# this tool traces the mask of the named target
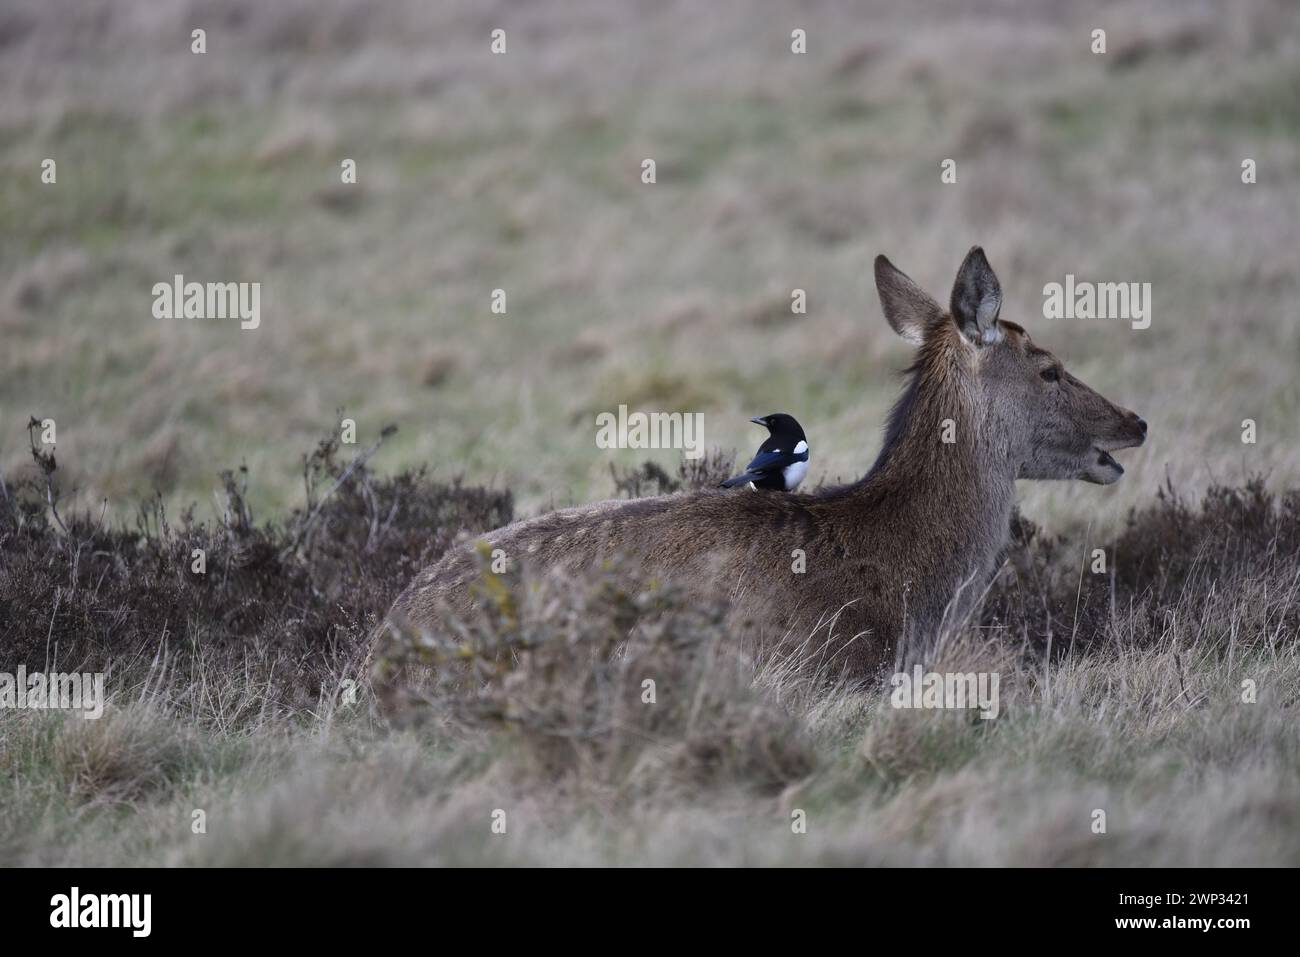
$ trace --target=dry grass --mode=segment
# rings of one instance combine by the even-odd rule
[[[0,862],[11,864],[337,865],[346,864],[858,864],[1199,865],[1300,863],[1300,742],[1294,734],[1300,677],[1300,491],[1277,500],[1260,484],[1213,492],[1195,507],[1168,495],[1135,515],[1119,539],[1104,543],[1116,573],[1079,578],[1077,537],[1050,538],[1023,521],[980,619],[953,628],[924,661],[930,670],[1000,674],[999,716],[894,708],[882,683],[848,679],[804,659],[766,656],[723,625],[722,607],[686,603],[674,588],[615,566],[577,581],[528,569],[498,577],[484,564],[482,611],[421,639],[398,684],[369,685],[368,634],[395,588],[392,570],[432,559],[459,536],[509,519],[509,496],[438,484],[419,474],[382,479],[326,441],[305,462],[309,505],[273,522],[253,523],[237,483],[217,524],[172,523],[154,506],[134,529],[101,525],[93,515],[50,510],[45,479],[5,487],[0,514],[0,606],[8,623],[0,668],[106,670],[112,700],[98,722],[52,713],[0,710]],[[616,481],[692,486],[717,478],[699,467],[668,477],[649,466]],[[209,575],[187,574],[192,547],[208,550]],[[1095,811],[1106,811],[1106,834],[1091,831]],[[189,829],[196,810],[206,814],[206,834]],[[806,815],[808,833],[791,832],[793,813]],[[492,832],[495,812],[505,812],[506,834]]]
[[[363,446],[389,421],[402,427],[388,454],[393,469],[433,462],[440,476],[506,484],[527,512],[603,494],[609,465],[633,466],[641,455],[595,450],[593,417],[620,404],[706,413],[706,441],[745,454],[756,441],[747,417],[780,408],[796,413],[812,436],[814,478],[851,479],[871,462],[906,352],[880,320],[867,264],[881,250],[941,296],[967,247],[982,243],[1002,277],[1011,316],[1094,386],[1152,422],[1152,441],[1125,460],[1130,476],[1112,490],[1026,485],[1026,514],[1056,530],[1088,517],[1109,532],[1168,475],[1184,495],[1261,472],[1276,482],[1299,468],[1293,223],[1299,218],[1298,31],[1283,2],[1162,4],[904,3],[679,7],[590,2],[553,10],[505,4],[349,3],[77,3],[75,12],[36,0],[9,5],[0,52],[0,213],[10,227],[0,239],[0,462],[9,474],[27,461],[20,428],[31,414],[57,419],[60,445],[84,471],[71,486],[81,501],[129,516],[132,501],[159,488],[173,508],[211,496],[214,463],[244,461],[260,475],[258,507],[292,504],[297,477],[278,449],[301,447],[339,406],[358,420]],[[259,330],[153,320],[148,288],[173,275],[263,282],[265,319]],[[1154,324],[1141,333],[1117,322],[1043,320],[1041,288],[1065,275],[1153,283]],[[808,316],[778,318],[794,286],[809,291]],[[510,53],[491,57],[486,34],[507,28]],[[1112,54],[1090,54],[1089,32],[1106,26]],[[358,160],[356,191],[338,182],[342,157]],[[59,159],[59,185],[40,185],[39,161]],[[787,52],[793,26],[809,31],[808,55]],[[640,185],[639,162],[658,158],[659,184]],[[489,314],[489,292],[508,289],[508,316]],[[189,30],[208,29],[209,53],[189,53]],[[940,185],[939,162],[957,159],[958,185]],[[1259,183],[1239,183],[1242,157],[1259,162]],[[1259,422],[1259,443],[1241,444],[1240,421]]]
[[[0,711],[0,862],[27,864],[683,863],[688,864],[1300,864],[1297,615],[1299,420],[1294,223],[1300,219],[1300,32],[1286,2],[990,3],[647,4],[464,2],[13,0],[0,20],[0,667],[105,669],[114,698],[100,723]],[[412,686],[395,715],[380,716],[365,678],[365,637],[403,583],[461,534],[611,492],[645,495],[696,484],[756,443],[749,416],[784,409],[801,418],[814,449],[811,481],[855,478],[872,462],[907,353],[880,318],[867,264],[882,251],[942,299],[971,244],[987,248],[1014,318],[1094,387],[1152,423],[1116,487],[1024,483],[1018,539],[978,619],[947,637],[946,660],[1003,673],[1003,714],[993,722],[890,708],[883,690],[752,653],[706,609],[616,577],[502,584],[517,614],[466,624],[473,670]],[[704,413],[710,461],[676,475],[676,453],[596,450],[594,415],[619,406]],[[150,287],[173,276],[263,283],[262,328],[152,318]],[[1153,283],[1153,325],[1042,319],[1042,287],[1064,277]],[[328,440],[301,463],[284,451],[308,446],[337,409],[357,420],[359,449],[384,440],[382,477]],[[27,449],[29,416],[57,420],[59,469]],[[808,290],[808,316],[784,314],[793,287]],[[494,27],[508,30],[508,56],[487,53]],[[792,28],[808,30],[808,55],[787,52]],[[639,183],[642,158],[657,158],[659,183]],[[488,312],[496,287],[509,291],[508,316]],[[208,54],[188,52],[193,28],[208,30]],[[1088,52],[1097,26],[1108,30],[1108,56]],[[338,181],[344,157],[358,161],[357,186]],[[188,572],[193,548],[207,551],[208,575]],[[958,184],[941,185],[939,162],[957,160]],[[58,160],[57,185],[39,182],[43,158]],[[1258,184],[1240,183],[1242,158],[1258,161]],[[659,703],[642,704],[642,681],[653,672]],[[193,810],[207,811],[208,835],[190,832]],[[1093,810],[1107,810],[1108,834],[1090,832]],[[342,705],[343,682],[356,680],[360,704]],[[46,477],[59,492],[60,521],[49,512]],[[1258,422],[1258,443],[1241,443],[1244,418]],[[491,833],[493,810],[507,811],[508,834]],[[793,810],[807,812],[808,833],[791,834]],[[630,612],[653,612],[626,642]],[[1112,572],[1087,571],[1099,544]]]

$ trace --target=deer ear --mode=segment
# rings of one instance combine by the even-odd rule
[[[874,262],[875,279],[885,318],[893,330],[905,340],[918,345],[923,341],[928,330],[943,314],[941,306],[905,274],[899,270],[883,255],[878,255]]]
[[[989,264],[981,247],[975,246],[970,250],[958,272],[951,296],[950,311],[961,331],[976,344],[990,344],[1002,337],[997,324],[1002,302],[1000,283]]]

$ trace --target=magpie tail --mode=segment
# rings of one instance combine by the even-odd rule
[[[747,472],[729,479],[721,483],[719,487],[729,488],[755,481],[762,477],[759,473]]]

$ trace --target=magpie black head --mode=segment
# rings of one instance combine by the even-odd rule
[[[776,413],[754,418],[749,421],[767,428],[772,437],[789,438],[791,447],[800,440],[806,440],[803,429],[793,416],[783,413]]]

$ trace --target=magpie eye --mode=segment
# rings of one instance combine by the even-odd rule
[[[1060,370],[1055,366],[1043,370],[1041,373],[1041,377],[1048,382],[1058,382],[1060,378]]]

